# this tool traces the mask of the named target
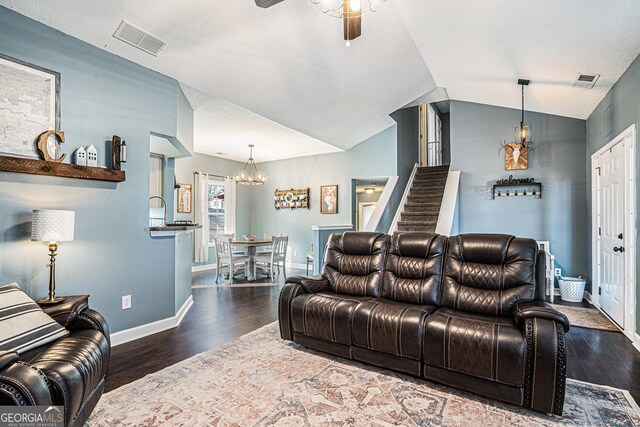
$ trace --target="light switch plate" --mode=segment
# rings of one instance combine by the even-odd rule
[[[124,295],[126,296],[122,296],[122,308],[123,310],[128,309],[130,309],[132,305],[131,296],[132,295]]]

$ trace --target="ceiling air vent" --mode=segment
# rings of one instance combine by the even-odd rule
[[[595,85],[600,76],[599,74],[579,74],[576,80],[573,84],[573,87],[588,89],[592,89]]]
[[[161,40],[123,20],[118,28],[112,36],[150,54],[156,57],[167,44]]]

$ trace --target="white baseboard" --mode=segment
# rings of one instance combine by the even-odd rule
[[[216,268],[216,264],[206,264],[204,265],[192,266],[192,273],[197,272],[212,270],[215,270]]]
[[[589,291],[585,291],[584,294],[583,298],[588,302],[591,304],[593,303],[592,296]]]
[[[113,347],[141,338],[170,329],[177,327],[181,322],[193,303],[193,297],[191,294],[189,297],[174,316],[132,328],[120,331],[110,334],[111,342],[111,346]]]
[[[640,352],[640,334],[639,336],[636,332],[634,335],[633,344],[636,349],[636,350]]]

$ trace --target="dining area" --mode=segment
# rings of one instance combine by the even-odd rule
[[[216,271],[215,284],[219,284],[222,277],[229,285],[234,284],[234,279],[243,277],[248,282],[255,282],[262,278],[267,278],[274,284],[276,275],[282,274],[286,279],[286,262],[289,236],[285,235],[269,233],[265,233],[261,239],[252,234],[244,235],[238,238],[233,234],[220,234],[214,237],[215,247],[215,265]]]

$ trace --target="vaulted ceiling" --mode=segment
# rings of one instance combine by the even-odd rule
[[[201,130],[196,129],[196,146],[206,147],[205,152],[242,160],[246,155],[230,154],[229,146],[241,145],[244,152],[251,136],[232,139],[233,125],[220,132],[221,116],[228,123],[235,122],[219,112],[235,110],[237,131],[254,125],[263,138],[264,150],[277,152],[275,159],[347,149],[394,124],[387,114],[427,95],[435,96],[519,108],[519,76],[533,80],[527,91],[527,109],[585,119],[640,51],[640,2],[633,0],[562,0],[488,0],[473,2],[466,0],[391,0],[377,12],[363,17],[363,35],[346,48],[342,40],[341,21],[323,15],[308,0],[287,0],[267,10],[256,7],[253,0],[192,0],[185,2],[162,0],[0,0],[1,4],[87,42],[172,77],[193,88],[205,111],[196,109],[196,123],[203,122]],[[168,43],[156,58],[111,37],[123,18]],[[588,90],[571,87],[579,72],[601,74],[595,88]]]

